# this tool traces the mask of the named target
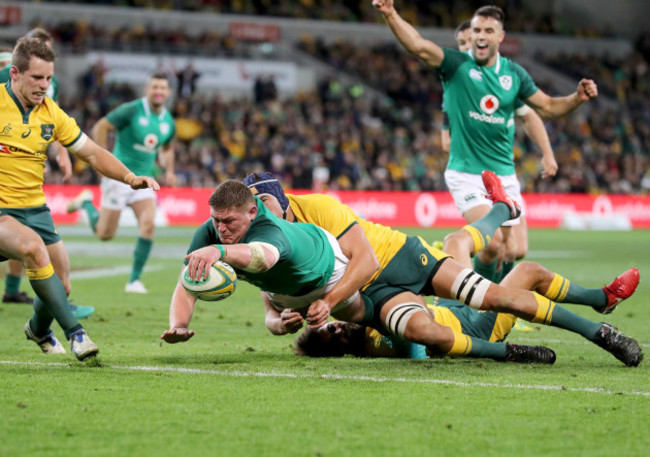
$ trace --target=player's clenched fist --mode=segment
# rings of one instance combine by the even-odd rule
[[[598,96],[598,89],[596,84],[593,80],[589,79],[582,79],[578,85],[578,96],[581,101],[588,101]]]
[[[392,1],[394,0],[373,0],[372,4],[378,11],[384,14],[388,13],[393,7],[394,2]]]

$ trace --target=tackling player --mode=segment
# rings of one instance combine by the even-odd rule
[[[637,366],[643,357],[637,341],[624,335],[612,326],[588,320],[550,301],[566,298],[569,283],[561,281],[551,289],[552,295],[548,297],[528,291],[503,287],[488,281],[442,252],[428,245],[419,237],[409,237],[395,230],[369,222],[355,215],[349,207],[326,195],[285,195],[278,181],[265,173],[248,175],[243,181],[263,198],[276,214],[282,214],[288,221],[309,222],[325,229],[338,238],[356,224],[361,226],[380,263],[380,269],[361,289],[367,302],[366,310],[373,310],[364,316],[364,322],[407,340],[426,345],[431,352],[452,355],[465,355],[474,357],[509,358],[508,347],[472,338],[450,328],[438,325],[426,311],[421,295],[435,295],[460,301],[475,309],[508,313],[532,322],[562,328],[579,334],[605,349],[627,365]],[[534,361],[544,363],[549,359],[548,348],[531,347],[521,354],[521,361]],[[620,301],[621,297],[602,294],[601,312],[608,313]],[[515,214],[511,200],[504,196],[498,207],[505,207],[507,215]],[[298,318],[276,312],[275,319]],[[627,284],[630,296],[637,284]],[[315,326],[326,324],[326,320],[309,323]],[[492,232],[502,223],[495,219]],[[267,315],[274,310],[267,308]]]
[[[306,327],[294,342],[294,350],[296,354],[314,357],[336,357],[350,354],[361,357],[427,358],[426,347],[389,335],[383,335],[373,328],[341,321],[332,321],[317,329]],[[567,292],[573,288],[580,291],[579,295],[572,291],[575,301],[598,309],[602,306],[603,298],[627,296],[635,290],[631,287],[638,283],[638,270],[632,269],[619,276],[607,287],[600,289],[585,289],[567,280],[538,264],[531,262],[521,262],[500,282],[503,286],[536,291],[541,294],[557,296],[553,289],[559,290],[566,285]],[[479,338],[491,341],[504,341],[517,319],[514,315],[502,313],[481,312],[468,307],[457,301],[434,297],[433,304],[426,305],[435,322],[452,327],[474,338]]]

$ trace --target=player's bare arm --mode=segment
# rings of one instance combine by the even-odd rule
[[[338,304],[352,296],[368,282],[380,267],[379,262],[372,247],[360,225],[356,224],[338,240],[342,251],[349,258],[349,263],[342,278],[325,296],[311,304],[305,317],[307,322],[315,328],[326,323],[330,315],[329,311]]]
[[[77,157],[86,162],[98,172],[107,177],[128,184],[134,189],[138,189],[151,188],[156,191],[161,188],[153,178],[144,176],[137,176],[132,172],[119,160],[107,150],[88,138],[84,145],[76,152]]]
[[[196,298],[189,294],[182,285],[180,275],[176,287],[172,296],[170,307],[169,322],[169,329],[164,331],[160,338],[169,343],[174,343],[187,341],[194,335],[194,331],[188,329],[193,313]]]
[[[94,141],[100,146],[105,149],[108,149],[108,133],[111,131],[115,131],[115,126],[104,117],[102,117],[94,126],[91,132],[91,135]]]
[[[275,335],[284,335],[290,333],[295,333],[302,328],[304,320],[301,314],[292,309],[287,308],[280,312],[276,308],[272,306],[267,294],[265,292],[261,292],[261,296],[265,306],[265,325],[270,332]]]
[[[542,153],[542,178],[554,177],[557,172],[558,167],[550,141],[546,129],[542,120],[536,112],[529,109],[527,113],[521,117],[526,134],[536,143]]]
[[[160,158],[162,166],[165,168],[165,184],[168,186],[175,187],[177,183],[177,177],[175,173],[175,162],[174,143],[172,140],[169,144],[162,146],[160,153]]]
[[[66,148],[62,146],[59,142],[54,142],[53,147],[56,153],[57,163],[63,174],[63,181],[68,182],[72,176],[72,165],[69,153]]]
[[[432,42],[423,38],[416,29],[407,22],[399,15],[395,9],[393,0],[373,0],[372,4],[383,16],[393,33],[407,51],[414,55],[430,66],[435,67],[440,66],[444,57],[444,51],[439,46]]]
[[[598,91],[596,83],[592,80],[588,79],[582,79],[579,83],[576,92],[567,96],[561,97],[551,97],[539,90],[525,101],[531,106],[544,118],[556,118],[561,117],[571,112],[584,103],[598,96]]]

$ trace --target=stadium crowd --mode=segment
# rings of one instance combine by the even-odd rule
[[[234,14],[244,14],[302,19],[313,19],[348,22],[383,23],[369,0],[295,0],[276,2],[265,0],[240,1],[228,0],[51,0],[60,3],[80,3],[124,7],[136,7],[153,9]],[[582,36],[611,36],[612,32],[606,27],[599,28],[594,24],[587,27],[579,27],[571,23],[566,16],[555,14],[550,10],[546,12],[533,11],[521,0],[493,0],[492,3],[505,9],[508,13],[509,30],[513,32]],[[455,28],[458,23],[470,16],[474,10],[486,3],[481,0],[443,1],[412,0],[404,3],[400,8],[405,19],[416,26]]]
[[[177,97],[172,108],[180,124],[177,169],[182,184],[190,186],[212,186],[227,177],[240,177],[258,168],[274,171],[289,187],[382,190],[445,190],[443,175],[447,158],[440,152],[441,86],[437,76],[391,44],[383,44],[371,49],[357,48],[347,43],[326,44],[302,41],[299,46],[343,72],[353,74],[386,96],[379,99],[364,93],[363,86],[344,86],[338,79],[330,77],[321,80],[316,91],[288,98],[268,97],[256,101],[254,96],[226,100],[219,97]],[[604,94],[617,97],[616,110],[597,103],[564,119],[547,121],[546,125],[559,166],[558,176],[549,180],[541,179],[538,155],[521,129],[517,129],[515,158],[523,189],[532,192],[589,192],[636,193],[650,191],[649,161],[650,141],[647,63],[640,52],[617,62],[577,57],[565,60],[576,63],[574,67],[563,67],[574,79],[588,74],[601,85]],[[64,105],[86,130],[113,107],[136,96],[134,90],[126,85],[103,84],[101,68],[91,67],[81,81],[82,92],[77,97],[61,100]],[[74,179],[78,183],[93,183],[98,179],[91,171],[82,169]],[[60,177],[53,171],[47,181],[59,183]]]

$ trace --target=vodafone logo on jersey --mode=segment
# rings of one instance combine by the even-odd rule
[[[480,102],[480,107],[483,112],[489,115],[493,114],[499,107],[499,99],[495,96],[490,94],[483,97]]]
[[[145,136],[144,144],[149,148],[155,148],[158,144],[158,137],[154,134],[149,134]]]

